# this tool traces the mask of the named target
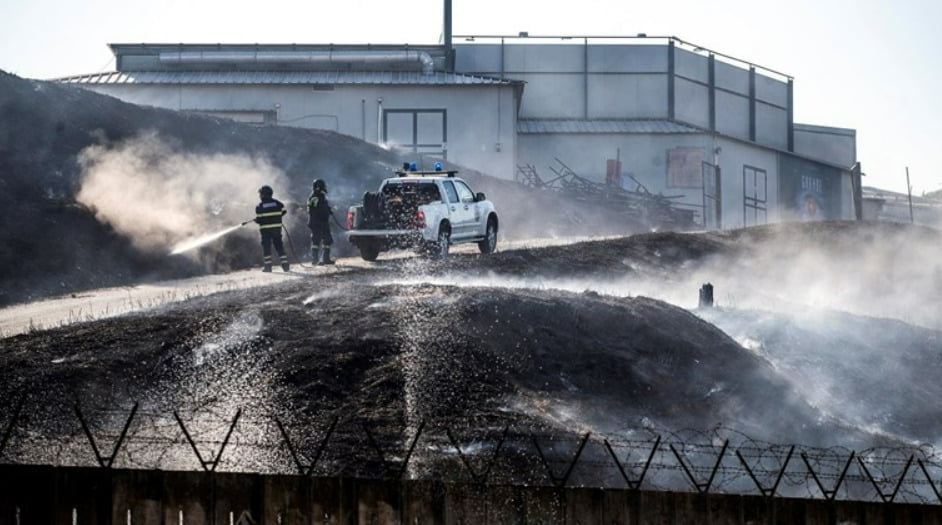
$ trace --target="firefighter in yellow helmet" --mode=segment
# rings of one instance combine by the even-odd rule
[[[260,201],[256,208],[256,214],[255,221],[259,226],[261,237],[261,243],[263,251],[263,272],[272,272],[272,244],[279,255],[282,269],[286,272],[290,269],[287,256],[284,249],[282,237],[282,218],[286,213],[286,208],[282,202],[273,198],[273,191],[270,186],[264,185],[258,189]]]

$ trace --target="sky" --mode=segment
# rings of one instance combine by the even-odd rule
[[[913,195],[942,190],[942,172],[931,158],[942,139],[942,62],[934,40],[942,14],[942,3],[935,0],[793,0],[787,3],[762,0],[675,0],[668,2],[625,0],[586,0],[550,3],[543,0],[453,0],[453,35],[516,35],[524,30],[532,36],[630,36],[642,33],[652,36],[671,36],[794,77],[794,115],[797,123],[854,129],[857,134],[857,157],[863,167],[865,185],[906,193],[908,168]],[[26,78],[44,79],[115,70],[109,43],[171,43],[438,44],[442,36],[443,0],[335,0],[266,0],[167,0],[163,2],[132,0],[3,0],[0,4],[0,69]]]

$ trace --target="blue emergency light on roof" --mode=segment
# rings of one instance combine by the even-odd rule
[[[440,162],[436,162],[434,166],[436,172],[437,171],[442,171],[442,163]]]
[[[416,171],[418,170],[418,166],[416,162],[412,162],[410,165],[410,170],[412,171]]]

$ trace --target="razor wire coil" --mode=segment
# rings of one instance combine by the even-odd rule
[[[706,430],[685,429],[659,434],[650,429],[626,429],[615,435],[576,434],[509,421],[487,420],[477,427],[463,420],[426,422],[413,429],[403,422],[366,420],[355,415],[324,414],[311,423],[271,414],[233,414],[218,410],[197,410],[182,414],[143,410],[128,416],[128,411],[105,409],[83,412],[77,407],[75,421],[45,425],[25,417],[0,418],[0,463],[43,464],[139,469],[198,470],[376,478],[392,477],[478,483],[672,490],[776,496],[940,504],[939,490],[942,485],[942,457],[929,445],[872,448],[856,451],[841,446],[821,447],[769,443],[723,427]],[[89,422],[86,431],[77,422]]]

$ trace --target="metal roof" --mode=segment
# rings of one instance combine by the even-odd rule
[[[517,121],[517,131],[521,134],[560,133],[587,134],[612,133],[660,133],[664,134],[687,133],[703,133],[701,129],[685,124],[663,119],[601,120],[559,119],[522,119]]]
[[[265,72],[249,71],[237,72],[233,71],[217,72],[180,71],[176,72],[114,72],[90,74],[60,78],[55,80],[63,83],[93,85],[129,85],[152,84],[190,85],[194,84],[215,85],[398,85],[512,85],[522,83],[517,81],[487,77],[439,72],[428,74],[417,72],[322,71],[306,71]]]

